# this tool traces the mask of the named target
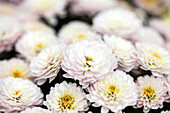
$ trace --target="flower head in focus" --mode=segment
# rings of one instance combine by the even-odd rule
[[[107,75],[106,75],[104,79],[100,80],[93,84],[88,88],[89,94],[87,95],[87,99],[91,102],[93,102],[93,106],[97,107],[102,106],[101,111],[101,113],[106,113],[110,110],[113,112],[119,112],[125,108],[125,107],[134,105],[136,104],[137,96],[137,89],[136,85],[133,80],[133,78],[129,75],[122,71],[116,71]]]
[[[18,112],[23,110],[28,107],[36,106],[37,105],[41,105],[43,101],[43,95],[40,89],[34,83],[29,80],[25,80],[21,78],[17,78],[10,77],[3,79],[2,79],[0,83],[0,111],[3,112],[9,112],[13,113],[14,112]]]
[[[34,107],[32,108],[28,108],[25,110],[19,113],[53,113],[51,111],[38,107]]]
[[[110,49],[107,45],[100,41],[90,41],[84,40],[79,42],[71,44],[67,47],[63,55],[64,57],[62,63],[62,69],[68,73],[64,75],[64,76],[68,78],[72,78],[76,80],[79,80],[79,83],[85,88],[90,84],[95,82],[98,80],[103,78],[105,74],[106,74],[112,71],[117,67],[117,60],[112,52],[111,47]]]
[[[137,105],[134,107],[139,108],[143,107],[143,111],[144,113],[148,113],[150,109],[156,109],[161,108],[163,107],[163,103],[165,100],[164,95],[166,94],[167,90],[167,89],[164,85],[164,80],[163,82],[162,78],[157,78],[153,76],[150,77],[147,75],[143,77],[139,77],[137,80],[138,92],[138,96]]]
[[[76,113],[86,111],[88,110],[88,103],[84,93],[83,90],[74,83],[68,83],[64,81],[65,82],[59,83],[61,84],[56,84],[55,87],[52,87],[49,95],[46,96],[46,101],[44,103],[47,107],[49,109],[54,113]]]

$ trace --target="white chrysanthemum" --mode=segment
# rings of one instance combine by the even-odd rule
[[[22,113],[53,113],[51,111],[44,109],[43,109],[39,107],[35,107],[31,108],[27,108],[25,111],[19,112]]]
[[[20,5],[29,11],[31,11],[41,16],[43,16],[47,18],[48,19],[53,21],[54,20],[56,15],[64,15],[65,13],[65,8],[67,4],[67,1],[65,0],[26,0]]]
[[[37,56],[38,53],[42,50],[49,46],[49,45],[56,44],[57,42],[56,36],[52,33],[40,31],[32,31],[34,32],[29,32],[23,35],[19,41],[17,42],[16,46],[16,50],[22,55],[29,60],[36,56]]]
[[[0,69],[0,78],[5,78],[11,76],[17,78],[29,79],[30,78],[30,74],[29,70],[30,72],[29,68],[28,63],[27,64],[24,60],[13,58],[13,59],[1,61],[0,64],[1,62]]]
[[[73,2],[71,6],[71,10],[74,14],[79,15],[85,14],[92,15],[93,15],[99,12],[107,9],[112,8],[116,6],[117,6],[118,3],[117,2],[119,1],[115,0],[77,0],[73,1]]]
[[[60,36],[61,40],[67,44],[73,43],[78,41],[85,40],[92,40],[99,39],[100,37],[100,35],[99,35],[93,31],[92,31],[91,27],[87,24],[83,22],[77,21],[73,21],[75,22],[71,22],[66,25],[63,27],[61,29],[59,33],[59,38]]]
[[[165,44],[165,42],[162,36],[155,30],[149,27],[144,27],[142,28],[129,39],[131,39],[135,42],[138,42],[151,43],[159,45],[163,47]]]
[[[30,67],[31,72],[31,76],[35,78],[35,82],[36,80],[38,85],[42,85],[46,80],[46,79],[50,78],[50,83],[57,75],[57,74],[59,71],[61,67],[61,61],[63,57],[63,53],[65,46],[63,45],[59,45],[55,46],[51,46],[43,50],[39,53],[37,57],[33,58],[33,60],[31,60]]]
[[[140,27],[141,26],[141,22],[139,18],[132,12],[126,9],[120,8],[113,8],[115,9],[110,9],[102,12],[97,15],[93,20],[93,26],[94,30],[100,33],[105,34],[114,34],[121,37],[125,38],[131,35],[137,31]]]
[[[166,110],[168,111],[163,111],[160,113],[170,113],[170,111]]]
[[[113,112],[117,112],[123,110],[125,107],[134,105],[136,104],[137,96],[137,89],[132,77],[124,72],[122,71],[116,71],[107,75],[106,75],[104,79],[100,80],[93,84],[88,88],[88,90],[90,94],[87,95],[87,99],[91,100],[90,101],[90,102],[94,102],[93,106],[100,107],[98,106],[102,106],[101,111],[101,113],[106,113],[110,110]]]
[[[131,42],[126,40],[119,37],[113,36],[115,35],[110,36],[106,36],[108,35],[104,36],[104,40],[107,45],[112,48],[112,53],[115,54],[115,55],[118,59],[118,63],[121,68],[125,71],[128,72],[132,70],[132,69],[138,65],[137,60],[136,51],[132,43]]]
[[[163,82],[162,78],[156,78],[153,76],[150,77],[147,75],[143,77],[139,77],[137,80],[138,92],[138,96],[137,105],[134,107],[139,108],[144,107],[143,112],[148,113],[150,109],[156,109],[161,108],[163,107],[163,103],[165,100],[164,95],[166,94],[167,90],[167,89],[164,85],[164,80]]]
[[[150,70],[154,76],[160,76],[160,74],[170,74],[170,52],[169,52],[165,49],[157,45],[151,44],[141,43],[137,43],[136,45],[137,51],[137,55],[139,60],[138,61],[141,66],[142,69],[146,70]]]
[[[62,62],[62,69],[68,73],[65,75],[64,76],[68,78],[72,78],[76,80],[79,80],[79,83],[85,88],[90,84],[95,82],[98,80],[103,78],[105,74],[106,74],[112,71],[117,67],[117,60],[112,52],[111,48],[110,48],[102,42],[100,41],[90,41],[85,40],[72,44],[69,45],[63,54],[64,58]]]
[[[39,21],[28,21],[24,23],[23,24],[23,28],[25,32],[34,31],[43,31],[52,33],[56,32],[54,30],[45,24]]]
[[[74,83],[68,83],[64,81],[65,82],[59,83],[61,84],[56,84],[55,87],[52,87],[49,95],[46,96],[46,101],[44,103],[48,108],[49,109],[54,113],[77,113],[85,111],[89,110],[88,109],[88,104],[86,99],[86,95],[80,87],[76,87],[78,86]]]
[[[21,27],[18,22],[18,21],[11,17],[7,17],[1,16],[0,19],[0,52],[6,51],[10,51],[15,43],[18,39],[22,32]]]
[[[9,78],[2,79],[0,83],[0,111],[3,112],[13,113],[19,111],[23,110],[28,107],[36,106],[37,105],[41,105],[43,101],[43,94],[41,92],[40,88],[39,88],[33,83],[29,80],[23,80],[22,78],[18,78],[8,77]]]

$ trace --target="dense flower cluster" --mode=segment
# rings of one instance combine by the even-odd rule
[[[157,113],[170,113],[169,109],[170,101],[170,0],[0,0],[0,113],[114,113],[138,113],[142,111],[146,113],[152,112]]]

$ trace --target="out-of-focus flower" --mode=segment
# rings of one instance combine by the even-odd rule
[[[39,107],[35,107],[31,108],[27,108],[25,111],[19,112],[22,113],[53,113],[51,111],[44,109],[43,109]]]
[[[146,70],[150,70],[154,76],[163,76],[159,74],[170,74],[170,52],[169,52],[165,49],[157,45],[144,43],[137,43],[136,45],[137,51],[137,55],[139,60],[138,61],[141,66],[142,69]]]
[[[166,102],[170,102],[170,75],[166,75],[168,76],[165,76],[165,84],[168,90],[167,94],[165,96],[165,100]]]
[[[50,22],[54,23],[55,22],[55,18],[56,14],[58,16],[64,15],[65,13],[65,8],[67,4],[67,1],[65,0],[25,0],[22,4],[21,2],[21,7],[22,5],[23,9],[27,9],[27,10],[39,15],[42,16],[46,17]]]
[[[71,22],[66,25],[61,29],[59,33],[59,38],[60,36],[61,40],[67,44],[73,43],[78,41],[85,40],[92,40],[99,39],[100,37],[100,35],[99,35],[93,31],[92,30],[89,25],[83,22],[77,21],[73,21],[75,22]]]
[[[16,50],[22,55],[29,60],[30,60],[34,57],[38,55],[39,52],[49,46],[49,45],[56,44],[57,42],[56,36],[52,33],[41,31],[32,31],[34,32],[29,32],[23,35],[19,41],[17,42],[16,46]]]
[[[164,85],[164,80],[163,82],[162,78],[156,78],[153,76],[150,77],[147,75],[143,77],[139,77],[137,80],[138,92],[138,96],[137,105],[133,107],[138,108],[139,108],[143,107],[143,111],[144,113],[148,113],[150,109],[156,109],[161,108],[163,107],[163,103],[165,100],[164,95],[166,94],[167,90],[167,89]]]
[[[160,113],[170,113],[170,111],[166,110],[168,111],[163,111]]]
[[[49,109],[54,113],[76,113],[86,111],[88,110],[88,103],[86,99],[86,96],[82,89],[75,84],[71,83],[68,83],[64,81],[65,82],[59,83],[61,84],[56,84],[55,87],[52,87],[49,95],[46,96],[46,101],[44,103],[47,107]]]
[[[134,0],[134,2],[135,2],[137,6],[150,13],[155,15],[159,15],[159,14],[163,13],[163,12],[165,9],[165,0]]]
[[[113,8],[115,9],[110,9],[102,12],[97,15],[93,20],[93,26],[94,30],[100,33],[105,34],[114,34],[121,37],[126,38],[130,36],[136,32],[141,27],[141,23],[142,23],[140,19],[132,12],[126,9],[120,8]]]
[[[63,45],[59,45],[55,46],[51,46],[43,50],[39,53],[37,57],[33,58],[33,60],[31,60],[30,67],[31,72],[31,76],[35,78],[35,82],[36,80],[38,85],[42,85],[46,80],[46,79],[50,78],[50,82],[51,81],[57,76],[57,74],[59,71],[61,67],[61,61],[63,57],[63,53],[65,46]]]
[[[9,16],[13,15],[17,10],[17,9],[14,5],[6,3],[0,3],[0,15]]]
[[[23,29],[25,32],[36,31],[43,31],[53,33],[55,32],[53,29],[40,21],[26,21],[28,22],[24,22],[23,25]]]
[[[12,76],[12,77],[19,78],[28,79],[30,78],[30,74],[29,70],[30,72],[29,68],[28,63],[27,63],[23,60],[14,58],[7,61],[8,60],[5,60],[0,62],[1,63],[0,68],[0,73],[1,71],[0,76],[0,78],[4,78]]]
[[[166,45],[166,49],[170,51],[170,42],[167,42]]]
[[[163,38],[157,31],[152,28],[148,27],[142,27],[137,33],[133,33],[135,34],[131,37],[130,36],[130,40],[134,41],[132,42],[136,42],[151,43],[156,44],[163,47],[164,45],[165,47],[165,42]]]
[[[111,8],[115,7],[119,4],[117,2],[119,1],[115,0],[75,0],[71,5],[71,10],[73,14],[79,15],[86,14],[90,15],[90,16],[95,14],[101,11]]]
[[[116,71],[107,75],[106,75],[104,79],[100,80],[93,84],[88,88],[88,90],[90,94],[87,95],[87,99],[91,100],[90,101],[90,102],[94,102],[93,105],[93,106],[97,107],[102,106],[101,111],[101,113],[106,113],[110,110],[113,112],[118,112],[124,109],[125,107],[134,105],[136,104],[137,96],[137,89],[132,77],[124,72],[122,71]]]
[[[76,80],[79,80],[79,83],[85,88],[90,84],[91,84],[104,77],[104,75],[112,71],[117,67],[117,60],[112,52],[111,48],[110,48],[102,42],[100,41],[90,41],[84,40],[73,44],[70,44],[66,49],[63,55],[64,57],[63,61],[62,62],[62,69],[68,73],[64,75],[64,76],[68,78],[72,78]]]
[[[18,78],[8,77],[9,78],[2,79],[0,83],[0,111],[3,112],[7,112],[12,113],[17,112],[23,110],[28,107],[36,106],[37,105],[41,105],[43,101],[43,94],[41,92],[40,88],[39,88],[33,83],[29,80],[23,80],[22,78]]]
[[[15,43],[18,39],[22,32],[21,26],[20,26],[18,21],[13,18],[8,17],[4,16],[1,16],[0,19],[0,52],[6,51],[10,51]]]
[[[113,36],[115,35],[110,36],[106,36],[108,35],[104,36],[104,40],[107,45],[112,48],[112,53],[115,54],[115,55],[118,59],[118,64],[123,70],[128,72],[132,70],[134,67],[138,66],[137,60],[136,51],[132,43],[131,42],[126,40],[119,37]]]

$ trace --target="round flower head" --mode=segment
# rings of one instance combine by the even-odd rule
[[[153,76],[150,77],[147,75],[143,77],[139,77],[137,80],[138,92],[138,96],[137,105],[134,107],[139,108],[143,107],[143,111],[144,113],[148,113],[150,109],[156,109],[161,108],[163,107],[163,103],[165,99],[164,97],[165,93],[166,95],[167,89],[164,85],[164,81],[160,78],[156,78]]]
[[[160,113],[170,113],[170,111],[166,110],[168,111],[163,111]]]
[[[7,61],[8,60],[5,60],[0,62],[1,66],[0,64],[0,73],[1,71],[0,75],[0,78],[5,78],[11,76],[17,78],[29,79],[30,77],[29,68],[28,63],[27,63],[23,60],[14,58]]]
[[[170,74],[170,53],[168,51],[161,47],[157,45],[151,44],[141,43],[137,43],[136,45],[137,51],[138,61],[141,66],[142,69],[146,70],[150,70],[154,76],[162,76],[159,74]]]
[[[63,55],[64,57],[62,63],[62,69],[68,73],[64,75],[64,76],[68,78],[72,78],[76,80],[79,80],[79,83],[85,88],[90,84],[95,82],[98,80],[103,78],[105,74],[106,74],[112,71],[117,67],[117,60],[113,54],[112,55],[112,50],[106,45],[103,42],[99,41],[90,41],[84,40],[76,43],[74,43],[72,44],[67,47]]]
[[[59,33],[59,38],[60,36],[61,40],[67,44],[73,43],[78,41],[85,40],[93,40],[98,39],[101,37],[98,34],[91,30],[90,26],[87,24],[83,22],[77,21],[73,21],[75,22],[71,22],[66,25],[61,29]]]
[[[43,109],[39,107],[35,107],[31,108],[27,108],[25,111],[19,112],[22,113],[53,113],[51,111],[44,109]]]
[[[36,56],[37,56],[37,55],[39,52],[47,47],[52,44],[56,44],[57,42],[56,36],[52,33],[40,31],[36,31],[32,32],[29,32],[23,35],[19,41],[17,42],[16,46],[16,50],[22,55],[29,60]]]
[[[0,111],[3,112],[8,112],[12,113],[21,111],[28,107],[36,106],[37,105],[41,105],[43,100],[43,94],[41,92],[40,88],[39,88],[33,83],[29,80],[25,80],[21,78],[17,78],[9,77],[8,78],[2,79],[0,83]]]
[[[118,59],[118,64],[123,70],[128,72],[132,70],[133,68],[137,66],[137,60],[136,51],[132,43],[131,42],[126,40],[119,37],[115,37],[114,35],[110,36],[106,36],[108,35],[104,36],[104,40],[107,45],[112,48],[112,53],[115,54],[115,55]]]
[[[157,31],[152,28],[148,27],[144,27],[142,28],[129,39],[134,40],[132,41],[136,42],[151,43],[156,44],[163,47],[165,44],[165,42],[163,38]]]
[[[126,9],[120,8],[113,8],[115,9],[110,9],[102,12],[97,15],[93,20],[93,26],[94,30],[100,33],[105,34],[114,34],[118,36],[120,36],[124,38],[128,37],[134,33],[140,28],[141,24],[141,22],[139,18],[132,12]]]
[[[104,79],[100,80],[93,84],[88,88],[88,90],[90,94],[87,95],[87,99],[91,101],[89,102],[94,102],[93,106],[97,107],[102,106],[101,111],[101,113],[106,113],[110,110],[113,112],[118,112],[124,109],[125,107],[134,105],[136,104],[137,96],[137,89],[132,77],[124,72],[122,71],[116,71],[107,75],[106,75]]]
[[[138,7],[139,7],[152,14],[156,15],[161,14],[164,10],[165,6],[164,2],[166,1],[164,0],[134,0],[134,1]]]
[[[23,28],[25,32],[36,31],[43,31],[47,32],[54,33],[54,30],[45,24],[40,21],[28,21],[24,23],[23,24]]]
[[[61,84],[56,84],[55,87],[52,87],[49,95],[46,96],[46,101],[44,103],[47,107],[49,109],[54,113],[77,113],[85,111],[89,110],[88,109],[88,104],[85,96],[86,96],[82,89],[79,87],[77,87],[75,83],[68,83],[64,81],[65,82],[59,83]]]
[[[18,21],[11,17],[5,17],[1,16],[0,19],[0,52],[6,51],[10,51],[17,40],[18,39],[22,32],[21,28],[18,22]]]
[[[56,15],[64,15],[65,13],[65,8],[67,4],[67,1],[65,0],[26,0],[20,5],[24,7],[23,8],[27,9],[27,10],[39,15],[42,16],[46,17],[48,19],[53,21],[54,20]]]
[[[71,8],[72,13],[73,13],[77,15],[87,14],[90,15],[90,16],[95,14],[103,10],[104,10],[115,7],[116,5],[117,7],[117,0],[76,0],[72,3]]]
[[[61,66],[60,66],[62,58],[63,58],[63,54],[62,54],[64,50],[64,45],[59,45],[55,46],[51,46],[41,51],[36,57],[32,59],[30,64],[31,76],[35,78],[35,82],[36,80],[38,85],[42,85],[46,80],[46,79],[50,78],[50,82],[51,81],[56,77],[58,72],[59,72]]]

